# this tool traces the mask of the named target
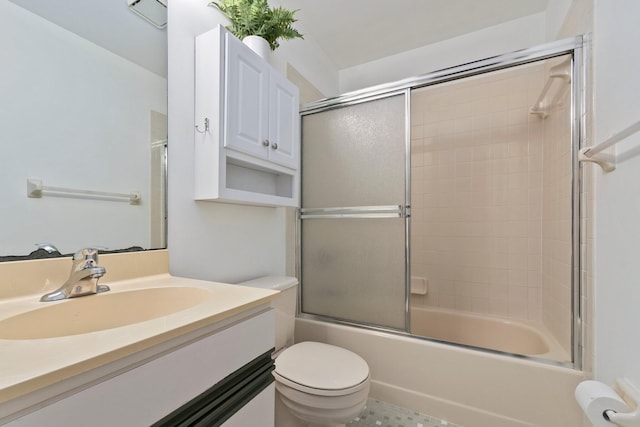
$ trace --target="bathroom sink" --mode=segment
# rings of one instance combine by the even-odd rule
[[[75,298],[53,303],[43,303],[42,307],[0,321],[0,339],[23,340],[62,337],[99,331],[133,324],[161,317],[187,309],[204,302],[212,296],[211,290],[193,287],[158,287],[119,292],[111,292]]]

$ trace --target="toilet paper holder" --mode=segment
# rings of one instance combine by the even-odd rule
[[[625,378],[620,378],[616,380],[617,388],[623,393],[627,400],[633,402],[635,409],[633,412],[620,413],[613,410],[605,410],[602,414],[605,420],[622,427],[640,427],[640,392]]]

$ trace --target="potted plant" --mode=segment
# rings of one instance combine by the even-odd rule
[[[231,21],[231,25],[226,27],[231,33],[241,40],[264,58],[268,60],[269,50],[274,50],[279,46],[278,39],[286,39],[303,38],[303,35],[293,28],[292,24],[297,21],[294,16],[298,10],[288,10],[281,7],[270,8],[266,0],[221,0],[217,2],[213,0],[209,5],[217,8]],[[264,41],[256,40],[261,37]]]

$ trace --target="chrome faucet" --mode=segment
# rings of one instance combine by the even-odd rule
[[[98,285],[98,281],[106,272],[105,268],[97,265],[98,261],[98,253],[97,249],[91,248],[84,248],[75,253],[72,258],[72,267],[70,275],[66,282],[57,290],[46,294],[41,297],[40,301],[47,302],[104,292],[109,291],[109,287],[105,285]]]

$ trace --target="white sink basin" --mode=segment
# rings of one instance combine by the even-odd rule
[[[119,292],[111,292],[74,298],[58,302],[42,303],[42,307],[0,321],[0,339],[13,340],[23,340],[52,338],[89,333],[133,324],[172,314],[195,306],[211,298],[212,292],[206,289],[191,287],[158,287]]]

